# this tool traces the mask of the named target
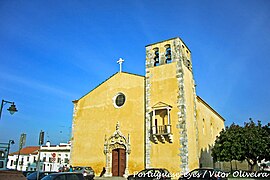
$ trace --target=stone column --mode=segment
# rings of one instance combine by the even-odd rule
[[[168,107],[167,108],[167,114],[168,120],[167,133],[171,133],[171,128],[170,115],[170,111]]]
[[[126,165],[125,172],[123,176],[126,178],[128,177],[129,173],[128,162],[129,156],[128,149],[126,152]]]
[[[154,108],[153,113],[152,124],[152,128],[153,134],[157,134],[155,124],[155,110]]]
[[[130,136],[128,133],[128,137],[126,147],[126,163],[125,174],[123,175],[126,179],[128,177],[129,173],[129,169],[128,165],[129,159],[129,155],[131,151],[130,146]]]
[[[106,168],[106,173],[103,175],[106,177],[112,177],[111,168],[111,160],[110,156],[111,158],[111,154],[112,153],[108,152],[106,154],[106,166],[105,170]]]

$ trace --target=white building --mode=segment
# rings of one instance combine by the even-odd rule
[[[28,147],[22,148],[20,151],[20,155],[19,155],[19,151],[9,154],[8,159],[7,168],[10,169],[16,169],[20,171],[35,170],[36,170],[36,167],[32,168],[30,168],[31,164],[32,164],[36,163],[38,155],[38,152],[39,146],[30,146]],[[17,164],[17,160],[18,162],[18,165],[15,164]],[[18,160],[18,156],[19,156],[19,160]]]
[[[265,159],[260,162],[262,163],[259,163],[260,169],[266,171],[270,171],[270,161],[266,161]]]
[[[40,153],[40,171],[58,171],[60,167],[62,167],[66,165],[69,166],[71,144],[69,143],[61,143],[58,145],[51,145],[50,142],[47,142],[46,145],[40,147],[38,146],[32,146],[21,149],[19,158],[19,162],[17,166],[17,170],[24,171],[35,171],[37,168],[37,162],[39,155],[38,153]],[[16,169],[16,164],[19,152],[15,152],[10,154],[9,153],[7,168],[10,169]]]
[[[68,166],[69,164],[70,156],[70,152],[71,144],[69,143],[61,143],[58,145],[51,145],[50,142],[47,142],[45,146],[41,146],[40,153],[40,165],[41,165],[40,169],[43,171],[58,171],[60,167],[62,167],[66,165]]]

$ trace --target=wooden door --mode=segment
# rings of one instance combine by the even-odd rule
[[[126,165],[126,153],[124,149],[116,149],[112,151],[112,175],[115,176],[123,176],[125,171]]]
[[[119,153],[118,149],[116,149],[112,151],[112,175],[114,176],[118,176],[119,172]]]
[[[119,176],[123,176],[125,172],[126,164],[126,153],[124,149],[119,149]]]

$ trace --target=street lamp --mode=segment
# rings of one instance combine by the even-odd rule
[[[15,144],[14,140],[9,140],[8,146],[7,149],[6,162],[6,166],[8,162],[8,157],[10,149],[10,145],[11,145]]]
[[[7,101],[2,99],[2,101],[0,111],[0,120],[1,118],[2,110],[4,105],[8,103],[12,105],[7,109],[10,113],[12,115],[19,110],[17,110],[15,105],[14,102]]]
[[[8,157],[10,149],[10,146],[14,144],[15,144],[14,140],[9,140],[9,142],[7,143],[0,143],[0,148],[5,148],[6,150],[4,151],[6,151],[5,155],[6,161],[6,166],[8,162]]]

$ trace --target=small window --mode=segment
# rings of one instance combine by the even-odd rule
[[[154,66],[158,66],[159,64],[159,49],[157,48],[152,49],[154,50],[154,62],[155,60],[154,65]]]
[[[165,53],[166,59],[166,64],[168,64],[172,62],[171,55],[171,48],[169,44],[165,46],[166,50],[166,55]]]
[[[65,158],[64,161],[64,163],[69,163],[69,159],[67,158]]]
[[[203,133],[204,135],[205,133],[205,119],[203,119],[202,129]]]
[[[1,150],[0,153],[0,158],[5,158],[5,152]]]
[[[113,98],[114,100],[114,106],[117,108],[119,108],[123,106],[126,100],[126,98],[124,94],[123,93],[119,93]]]
[[[187,66],[189,70],[191,67],[190,59],[189,61],[187,58]]]
[[[211,135],[213,138],[213,124],[211,122],[210,127]]]
[[[123,94],[119,94],[116,99],[116,105],[118,106],[122,106],[124,104],[125,100],[125,96]]]

